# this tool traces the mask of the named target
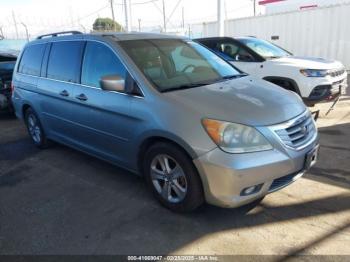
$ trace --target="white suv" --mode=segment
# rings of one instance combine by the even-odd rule
[[[196,39],[196,41],[206,46],[225,59],[242,71],[274,83],[289,90],[294,91],[300,95],[306,104],[311,106],[320,101],[329,101],[338,97],[343,93],[347,87],[347,73],[341,62],[335,61],[330,61],[320,58],[298,57],[294,56],[289,52],[269,42],[253,37],[241,37],[237,38],[223,37],[208,38]]]

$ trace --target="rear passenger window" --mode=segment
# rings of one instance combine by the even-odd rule
[[[43,55],[43,54],[45,50],[45,44],[35,44],[37,45],[33,45],[29,46],[25,49],[20,62],[18,72],[19,70],[19,73],[31,75],[35,76],[39,76],[40,74]]]
[[[48,64],[47,73],[47,77],[53,79],[69,82],[78,82],[80,75],[80,69],[82,53],[84,43],[81,41],[64,41],[60,42],[56,42],[52,43]]]
[[[87,42],[84,58],[82,70],[82,74],[81,83],[90,86],[96,87],[100,87],[100,80],[103,76],[112,75],[118,75],[124,79],[126,78],[126,69],[119,59],[117,57],[110,48],[103,44],[96,42]]]

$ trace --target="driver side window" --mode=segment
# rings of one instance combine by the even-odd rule
[[[252,62],[254,61],[254,57],[248,52],[244,49],[237,45],[231,42],[220,42],[222,43],[218,43],[216,49],[220,52],[227,56],[234,61],[248,62]]]
[[[118,75],[124,79],[126,78],[126,69],[118,58],[110,48],[103,44],[96,42],[87,42],[85,50],[84,58],[83,62],[82,69],[81,83],[85,85],[101,88],[100,84],[100,80],[103,76],[114,75]]]
[[[225,54],[231,58],[235,59],[235,58],[239,51],[239,47],[231,43],[222,43],[218,44],[218,49],[221,52]]]

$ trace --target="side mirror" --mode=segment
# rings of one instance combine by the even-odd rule
[[[125,80],[121,77],[118,75],[106,75],[108,76],[103,76],[100,80],[100,85],[102,89],[103,90],[107,91],[111,91],[124,92],[125,90]]]

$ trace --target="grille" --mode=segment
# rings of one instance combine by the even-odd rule
[[[345,73],[345,69],[338,69],[336,70],[331,70],[329,73],[330,76],[333,77],[337,77],[343,75]]]
[[[301,174],[300,172],[296,172],[296,173],[291,174],[275,179],[271,185],[268,191],[271,192],[275,191],[290,184],[290,183],[294,182],[295,178]]]
[[[314,141],[317,135],[317,130],[313,118],[309,111],[306,111],[303,115],[298,117],[295,119],[283,124],[274,126],[272,128],[277,135],[286,146],[296,150],[300,150],[304,148]]]

